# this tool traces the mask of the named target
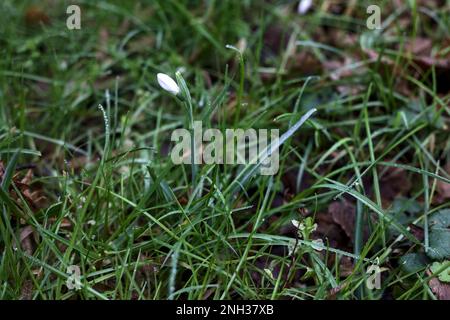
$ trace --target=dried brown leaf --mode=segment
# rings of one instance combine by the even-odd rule
[[[332,202],[329,206],[328,213],[331,214],[333,221],[343,229],[345,233],[349,238],[353,240],[354,238],[355,213],[355,208],[353,204],[344,199],[344,200]]]
[[[46,25],[50,24],[50,19],[49,17],[43,9],[37,6],[32,5],[27,8],[25,12],[24,19],[27,26],[31,27],[38,26],[42,24]]]
[[[32,237],[34,232],[33,228],[30,226],[26,226],[20,230],[19,238],[22,249],[29,255],[33,255],[34,247]]]
[[[30,280],[25,280],[21,289],[20,301],[21,300],[31,300],[32,298],[33,282]]]
[[[450,300],[450,284],[442,282],[438,279],[438,278],[434,277],[433,278],[429,280],[429,287],[439,300]],[[430,275],[433,273],[429,270],[427,270],[427,274]]]
[[[411,188],[411,182],[407,175],[406,171],[401,168],[388,167],[385,172],[380,178],[380,190],[383,206],[387,207],[391,205],[392,201],[396,198],[407,195]]]

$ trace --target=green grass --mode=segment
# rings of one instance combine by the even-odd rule
[[[333,12],[331,1],[316,1],[315,9],[303,17],[295,13],[296,3],[285,1],[76,1],[81,7],[82,30],[67,30],[66,23],[68,1],[3,1],[0,5],[0,159],[4,165],[0,193],[0,299],[253,299],[437,299],[429,285],[427,269],[435,259],[429,259],[412,271],[402,267],[401,257],[409,253],[422,254],[430,250],[430,216],[450,206],[449,200],[437,201],[439,183],[450,183],[450,173],[443,168],[450,163],[450,96],[445,79],[448,69],[432,65],[415,74],[420,66],[404,45],[417,37],[431,39],[434,52],[449,52],[449,2],[439,7],[426,7],[423,1],[405,1],[402,7],[392,7],[391,1],[356,1],[348,14]],[[202,120],[209,128],[277,128],[284,133],[315,107],[317,111],[294,133],[290,131],[280,149],[280,170],[275,176],[248,175],[252,167],[225,165],[173,165],[168,152],[171,131],[179,127],[189,128],[192,120]],[[316,242],[314,222],[320,225],[331,203],[345,199],[354,206],[353,241],[333,241],[331,233],[321,236],[324,245]],[[177,70],[190,94],[188,108],[162,90],[155,80],[159,71],[174,76]],[[382,7],[382,31],[371,31],[366,28],[366,6],[375,3]],[[384,269],[380,290],[366,289],[367,269],[377,261]],[[46,198],[39,206],[25,197],[20,181],[31,167],[34,175],[29,187]],[[81,290],[68,290],[66,285],[69,265],[81,267]],[[401,171],[410,186],[389,177],[394,167]],[[340,260],[346,258],[354,264],[351,272],[343,272]],[[290,221],[299,220],[305,227],[297,237]],[[48,24],[30,16],[30,10],[48,16]],[[414,237],[411,223],[423,229],[423,240]],[[418,208],[412,216],[403,214],[409,205]],[[334,72],[324,65],[340,63]],[[406,28],[399,16],[411,22]]]

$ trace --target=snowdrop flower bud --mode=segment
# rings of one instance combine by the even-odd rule
[[[312,4],[312,0],[301,0],[298,5],[298,13],[302,15],[306,13],[311,8]]]
[[[177,95],[180,91],[180,89],[176,82],[169,76],[165,74],[161,73],[158,73],[157,75],[157,79],[160,86],[166,91],[174,95]]]

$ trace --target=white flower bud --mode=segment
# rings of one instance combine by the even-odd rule
[[[176,82],[169,76],[165,74],[161,73],[158,73],[157,75],[157,79],[159,84],[164,90],[169,92],[172,94],[177,95],[180,91],[180,89]]]
[[[302,15],[307,13],[307,11],[311,8],[312,4],[312,0],[301,0],[298,5],[298,13]]]

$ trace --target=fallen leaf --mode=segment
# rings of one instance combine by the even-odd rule
[[[450,199],[450,184],[446,182],[437,179],[436,184],[436,198],[435,196],[434,201],[438,204],[444,203],[446,201]],[[445,166],[444,167],[446,172],[450,174],[450,162]]]
[[[334,222],[331,214],[327,213],[320,212],[316,214],[315,221],[317,224],[317,230],[313,232],[313,239],[324,239],[326,244],[331,247],[338,248],[344,250],[351,250],[351,242],[348,237],[340,226]]]
[[[22,248],[28,255],[32,255],[34,250],[34,247],[32,239],[33,232],[34,232],[32,227],[30,226],[26,226],[20,230],[19,239]]]
[[[409,224],[410,231],[413,236],[419,241],[422,242],[424,239],[424,232],[423,228],[420,227],[413,224]]]
[[[26,9],[24,17],[26,25],[30,27],[37,26],[43,24],[47,25],[50,24],[50,19],[49,17],[43,9],[37,6],[30,6]]]
[[[334,222],[342,228],[347,236],[353,241],[354,237],[355,213],[355,208],[353,204],[344,199],[345,200],[336,201],[330,204],[328,208],[328,211],[331,215]]]
[[[450,300],[450,284],[445,283],[441,282],[438,278],[434,277],[433,278],[429,280],[428,284],[433,293],[434,293],[439,300]],[[427,275],[430,276],[432,275],[432,272],[429,270],[426,271]]]
[[[32,299],[32,295],[33,283],[31,280],[25,280],[22,286],[21,291],[20,300],[30,300]]]
[[[342,256],[339,263],[339,275],[342,277],[347,277],[353,273],[354,268],[354,264],[351,258],[346,256]]]
[[[450,184],[440,180],[439,179],[436,183],[436,191],[438,195],[438,202],[441,203],[445,202],[446,200],[450,199]]]
[[[132,53],[137,53],[150,52],[150,50],[154,47],[155,39],[154,35],[144,35],[146,36],[139,37],[130,41],[128,44],[128,48],[129,48],[128,52],[131,54]]]
[[[337,296],[337,294],[343,290],[348,285],[345,283],[343,283],[329,290],[327,298],[327,300],[335,300]]]
[[[432,44],[433,44],[431,38],[417,37],[404,44],[404,50],[411,54],[416,55],[422,54],[423,55],[427,55],[431,54]]]
[[[380,190],[383,206],[387,207],[391,204],[393,200],[399,197],[407,195],[411,188],[411,181],[408,177],[406,172],[403,168],[388,167],[384,172],[384,174],[379,177],[380,181]]]
[[[5,170],[4,165],[2,161],[0,161],[0,183],[2,183],[4,174],[5,174]]]
[[[41,190],[33,190],[31,186],[33,176],[33,172],[30,168],[22,179],[20,179],[20,172],[15,174],[13,178],[14,183],[20,191],[23,197],[32,208],[37,209],[42,208],[44,205],[45,197],[41,195]],[[15,198],[18,203],[20,203],[21,198],[17,195],[15,195]],[[15,192],[12,193],[15,194]]]

